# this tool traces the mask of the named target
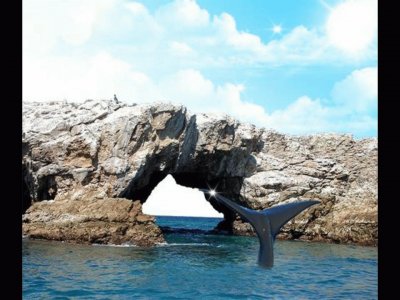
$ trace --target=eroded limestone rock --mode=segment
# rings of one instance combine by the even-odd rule
[[[178,184],[200,188],[216,187],[219,192],[243,205],[256,209],[263,209],[277,204],[304,199],[313,199],[321,201],[320,205],[313,206],[285,226],[280,237],[339,242],[346,242],[373,245],[377,244],[377,139],[354,140],[350,135],[328,134],[305,136],[290,136],[241,123],[229,116],[208,114],[191,114],[183,107],[163,103],[148,105],[130,105],[108,101],[96,101],[88,100],[83,103],[54,102],[48,103],[23,103],[23,184],[28,192],[23,198],[27,208],[31,202],[54,199],[54,203],[61,201],[79,201],[83,198],[99,199],[114,198],[139,199],[143,203],[157,184],[168,174],[172,174]],[[224,207],[211,200],[215,209],[224,213],[226,221],[218,227],[231,230],[236,234],[251,234],[251,229]],[[24,218],[32,215],[32,210],[28,210]]]

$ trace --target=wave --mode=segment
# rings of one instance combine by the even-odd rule
[[[113,247],[138,247],[138,246],[131,244],[118,244],[120,245],[116,244],[105,244],[93,243],[90,245],[94,246],[98,246]]]
[[[206,243],[161,243],[157,244],[158,247],[162,247],[175,246],[213,246],[212,244]]]

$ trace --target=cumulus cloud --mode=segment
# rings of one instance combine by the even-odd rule
[[[263,127],[275,129],[286,133],[297,134],[324,132],[350,132],[354,131],[364,134],[376,130],[376,120],[375,115],[377,103],[377,69],[372,67],[355,70],[345,78],[334,84],[329,101],[323,101],[305,96],[300,97],[285,108],[268,112],[263,106],[243,100],[244,85],[240,84],[226,83],[219,85],[204,76],[200,71],[193,69],[183,69],[173,73],[162,76],[156,80],[146,73],[133,69],[130,64],[118,59],[104,51],[87,60],[67,59],[60,59],[37,61],[25,64],[24,79],[36,75],[37,81],[26,80],[24,90],[29,96],[24,95],[24,99],[37,101],[44,100],[59,100],[66,99],[76,101],[110,98],[115,92],[121,101],[140,103],[140,102],[163,101],[186,105],[194,113],[206,112],[225,113],[233,116],[244,122],[252,123]]]
[[[29,52],[47,52],[53,50],[57,43],[65,43],[77,46],[83,44],[89,40],[98,21],[105,16],[116,2],[116,0],[88,0],[82,1],[76,0],[62,1],[42,0],[38,1],[32,0],[23,0],[23,50]]]
[[[354,71],[344,79],[336,83],[332,91],[332,98],[335,103],[349,109],[353,109],[359,112],[363,112],[377,109],[377,90],[378,92],[377,79],[378,76],[376,67],[369,67]]]
[[[241,32],[237,30],[235,19],[230,15],[226,13],[223,13],[219,16],[215,16],[212,24],[215,28],[217,36],[223,41],[229,45],[234,47],[235,49],[248,51],[255,52],[262,52],[265,46],[261,41],[261,39],[256,35],[244,32]]]
[[[195,52],[190,46],[185,43],[176,41],[173,41],[169,43],[169,48],[170,50],[172,55],[181,56],[187,56],[195,54]]]
[[[376,135],[377,127],[377,121],[376,117],[377,105],[377,68],[373,67],[366,68],[355,70],[345,78],[334,84],[331,93],[331,99],[312,99],[307,96],[302,96],[284,109],[274,111],[267,115],[264,125],[285,132],[295,134],[303,134],[323,132],[339,132],[348,133],[357,132],[358,136],[364,136],[372,132]]]
[[[331,132],[332,133],[344,133],[353,134],[357,137],[362,137],[376,135],[377,125],[376,117],[366,114],[354,114],[348,111],[344,111],[339,107],[324,106],[318,98],[314,100],[306,96],[302,96],[286,108],[282,110],[274,111],[268,118],[267,127],[282,132],[297,135],[321,133]]]
[[[376,46],[377,28],[377,0],[348,0],[340,3],[335,7],[332,10],[326,23],[326,31],[329,43],[335,47],[336,47],[348,55],[358,57],[363,55],[371,47]]]
[[[174,0],[151,13],[143,3],[119,0],[90,0],[76,1],[24,0],[24,23],[23,100],[67,100],[81,101],[87,99],[111,98],[114,93],[122,100],[129,102],[169,101],[183,104],[195,112],[224,112],[244,121],[294,134],[327,131],[356,132],[367,132],[376,129],[376,103],[377,94],[376,67],[365,68],[356,70],[333,86],[330,99],[313,99],[307,96],[299,97],[286,107],[272,112],[260,105],[243,100],[244,85],[224,81],[216,83],[205,76],[204,70],[222,66],[227,69],[236,64],[253,65],[258,63],[272,65],[291,65],[328,64],[334,62],[351,63],[357,49],[356,64],[367,57],[373,57],[376,41],[375,27],[359,16],[358,8],[374,21],[373,13],[376,9],[374,0],[345,0],[331,10],[324,31],[299,25],[278,38],[265,42],[258,36],[238,29],[234,17],[226,13],[212,16],[194,0]],[[352,35],[359,35],[361,25],[367,32],[367,37],[352,41],[355,45],[348,48],[336,37],[342,30],[345,35],[349,19],[353,20],[354,29],[349,29]]]
[[[273,40],[266,45],[262,54],[259,59],[264,62],[272,63],[276,65],[294,64],[305,65],[323,62],[330,62],[340,60],[340,56],[335,55],[334,51],[327,46],[326,38],[316,31],[318,30],[311,30],[301,25],[296,27],[280,39]]]
[[[190,30],[194,28],[199,28],[204,27],[209,25],[209,14],[207,10],[200,8],[200,7],[195,0],[176,0],[163,6],[156,11],[155,17],[159,22],[164,24],[168,27],[171,27],[176,30]]]
[[[23,98],[28,101],[38,101],[61,100],[66,99],[74,101],[82,101],[88,99],[98,99],[111,98],[113,94],[117,92],[122,94],[122,96],[132,98],[140,97],[140,91],[136,90],[134,86],[141,86],[141,90],[146,89],[152,91],[151,80],[143,73],[132,70],[130,65],[124,61],[116,58],[106,52],[100,52],[92,57],[85,59],[66,57],[56,57],[41,59],[24,61],[23,83],[24,81]],[[149,96],[155,97],[147,93],[146,97]]]
[[[216,85],[196,70],[183,70],[164,80],[157,88],[171,99],[185,104],[194,112],[217,112],[229,114],[244,122],[248,122],[263,127],[291,134],[305,134],[327,132],[336,132],[349,133],[356,132],[360,136],[376,133],[377,127],[376,113],[377,101],[377,68],[372,67],[355,70],[332,86],[331,99],[313,99],[307,96],[301,96],[286,107],[273,111],[267,111],[263,106],[243,100],[244,85],[228,83],[221,85]]]
[[[365,68],[354,71],[343,79],[334,84],[331,94],[331,99],[313,99],[307,96],[301,96],[285,108],[267,112],[263,106],[243,100],[241,95],[245,89],[244,85],[228,83],[220,86],[214,84],[200,73],[194,70],[185,70],[165,81],[169,84],[175,82],[178,86],[170,87],[168,95],[174,99],[178,99],[187,105],[193,112],[222,112],[233,116],[244,122],[248,122],[263,127],[291,134],[305,134],[327,132],[356,133],[360,136],[376,133],[377,127],[376,113],[377,99],[377,75],[376,68]]]
[[[78,1],[72,0],[60,2],[48,0],[24,0],[24,24],[30,24],[24,27],[24,51],[53,50],[57,43],[64,42],[72,46],[80,45],[92,39],[109,40],[117,47],[139,45],[146,45],[148,48],[141,48],[143,56],[152,55],[156,52],[166,55],[173,52],[166,51],[166,44],[175,49],[175,53],[188,53],[190,49],[196,49],[200,56],[186,58],[188,64],[209,63],[219,64],[268,63],[281,65],[288,64],[307,64],[341,62],[346,61],[351,62],[355,59],[374,59],[376,52],[376,0],[345,0],[330,11],[324,31],[299,25],[288,31],[287,35],[265,42],[257,35],[239,30],[234,17],[225,12],[212,16],[194,0],[175,0],[160,7],[152,14],[143,3],[118,0],[86,0]],[[108,49],[111,45],[105,45]]]

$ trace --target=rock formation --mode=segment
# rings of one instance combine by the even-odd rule
[[[41,222],[40,211],[50,212],[52,220],[63,219],[69,204],[82,202],[80,210],[85,208],[84,198],[91,203],[111,198],[123,198],[145,202],[152,190],[167,174],[171,174],[179,184],[190,187],[204,188],[216,187],[217,191],[245,206],[255,209],[263,209],[277,204],[304,199],[315,199],[322,202],[298,216],[284,227],[280,237],[373,245],[377,245],[377,139],[354,140],[350,135],[325,134],[306,136],[289,136],[238,122],[229,116],[206,114],[193,115],[183,107],[163,103],[148,105],[130,105],[108,101],[87,100],[83,103],[53,102],[23,104],[23,157],[22,161],[24,193],[24,209],[35,203],[23,217],[30,225],[23,227],[25,235],[32,231],[33,225]],[[237,234],[253,234],[251,228],[230,211],[216,202],[210,201],[214,208],[223,213],[225,220],[217,227]],[[57,206],[58,212],[47,210],[58,202],[66,204]],[[54,200],[51,205],[41,203],[42,200]],[[119,237],[110,238],[106,242],[118,242]],[[98,215],[93,220],[103,219]]]
[[[164,242],[161,230],[154,223],[154,217],[142,214],[140,201],[134,201],[116,198],[94,199],[83,198],[75,201],[63,200],[56,201],[52,200],[39,202],[29,208],[23,218],[23,231],[25,235],[36,238],[85,243],[114,244],[127,244],[141,246],[152,246],[156,244]]]

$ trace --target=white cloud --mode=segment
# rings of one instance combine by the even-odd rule
[[[368,50],[371,45],[376,44],[377,30],[377,0],[348,0],[342,2],[331,11],[326,24],[326,30],[329,42],[334,46],[345,52],[347,54],[353,56],[359,56]]]
[[[204,71],[219,67],[229,68],[234,65],[252,66],[258,63],[273,65],[296,65],[323,64],[335,62],[359,64],[361,58],[373,60],[376,43],[374,35],[376,19],[367,20],[363,17],[354,16],[356,24],[348,31],[352,34],[359,34],[358,26],[366,26],[366,36],[354,41],[355,45],[347,50],[336,37],[348,19],[359,8],[368,16],[372,16],[374,1],[345,0],[331,11],[326,26],[326,32],[299,25],[278,38],[264,43],[259,36],[239,30],[233,17],[227,13],[211,16],[193,0],[175,0],[152,13],[142,3],[119,0],[75,0],[59,2],[47,0],[24,0],[23,100],[46,100],[65,99],[79,101],[87,99],[110,98],[115,93],[121,101],[134,102],[171,101],[185,105],[194,112],[224,112],[245,121],[291,133],[306,133],[324,131],[334,131],[351,132],[353,127],[358,131],[376,130],[376,118],[369,112],[376,111],[376,67],[356,70],[334,86],[330,99],[322,101],[305,96],[301,97],[285,108],[274,111],[267,111],[260,105],[243,100],[244,85],[221,81],[219,85],[204,76]],[[354,55],[347,56],[342,53],[350,53],[357,48],[357,59],[353,61]],[[336,20],[340,26],[335,29]]]
[[[378,92],[377,79],[378,76],[376,67],[369,67],[354,71],[343,80],[336,83],[332,91],[332,98],[335,104],[362,112],[376,109]]]
[[[265,111],[262,106],[241,100],[241,94],[245,89],[244,85],[238,84],[226,83],[222,85],[216,85],[210,80],[204,77],[199,71],[192,69],[185,69],[164,78],[160,82],[157,86],[157,88],[163,96],[162,99],[166,99],[172,102],[184,104],[194,113],[208,112],[229,114],[241,120],[258,124],[263,124],[265,120]]]
[[[171,51],[172,55],[181,56],[186,56],[193,55],[195,52],[190,46],[185,43],[181,42],[173,41],[169,43],[169,48]]]
[[[171,27],[176,30],[190,30],[194,28],[199,28],[207,26],[209,23],[209,13],[204,9],[200,8],[200,7],[195,0],[176,0],[163,6],[156,11],[155,17],[159,22]]]
[[[326,131],[326,124],[321,124],[321,120],[324,120],[327,114],[326,108],[322,106],[319,100],[313,100],[306,96],[302,96],[294,102],[284,109],[272,112],[267,118],[268,119],[267,124],[272,128],[282,131],[297,134],[306,130],[311,132],[316,127],[323,127]]]
[[[222,214],[217,212],[205,198],[203,193],[198,190],[177,185],[174,179],[171,175],[167,175],[165,179],[158,184],[153,190],[151,194],[143,206],[143,212],[147,214],[154,215],[181,216],[210,217],[218,217],[223,218]]]
[[[215,98],[214,92],[215,90],[214,84],[209,80],[203,77],[200,72],[192,69],[184,69],[186,70],[181,70],[162,79],[159,85],[159,89],[165,94],[168,99],[172,101],[178,101],[184,103],[190,103],[195,104],[197,103],[203,107],[204,101],[209,101],[211,102],[205,104],[210,104]]]
[[[285,108],[269,112],[260,105],[243,100],[242,96],[245,86],[238,84],[227,83],[223,85],[216,85],[204,77],[200,72],[193,70],[184,70],[164,81],[169,88],[167,93],[170,98],[185,104],[194,112],[216,112],[229,114],[244,122],[252,123],[259,126],[273,129],[290,134],[305,134],[327,132],[357,133],[361,136],[370,134],[377,131],[376,109],[377,103],[377,68],[364,68],[354,71],[345,78],[334,85],[331,92],[332,98],[323,101],[305,96],[300,97]],[[160,90],[167,91],[161,88]]]
[[[282,109],[268,112],[260,105],[243,100],[242,96],[245,86],[240,84],[226,83],[218,86],[200,72],[194,69],[184,69],[160,77],[156,80],[147,74],[133,69],[130,64],[118,59],[104,51],[87,60],[67,59],[57,58],[31,62],[24,64],[24,99],[31,100],[66,100],[81,101],[87,99],[98,99],[111,98],[115,92],[120,100],[128,102],[137,102],[166,101],[178,104],[184,104],[194,113],[206,112],[223,113],[231,115],[242,121],[292,134],[303,134],[329,131],[334,132],[350,132],[354,131],[365,134],[376,129],[376,119],[373,115],[376,111],[377,97],[377,68],[373,67],[356,70],[334,85],[330,101],[314,100],[306,96],[301,97],[288,106]],[[35,77],[35,80],[25,79]]]
[[[319,35],[316,30],[310,30],[303,26],[297,26],[287,34],[278,39],[270,41],[266,46],[258,59],[263,62],[272,63],[275,65],[297,64],[304,65],[312,64],[318,62],[324,61],[328,62],[337,60],[341,58],[333,55],[331,49],[327,48],[325,38]]]
[[[219,101],[222,105],[220,111],[232,115],[241,120],[248,122],[257,124],[263,126],[265,123],[266,117],[266,113],[263,107],[259,105],[249,102],[241,100],[241,94],[245,89],[244,85],[237,85],[230,83],[224,85],[217,88],[217,96]]]
[[[256,52],[262,51],[265,46],[262,43],[260,38],[256,35],[244,32],[239,32],[236,27],[236,23],[234,18],[230,15],[226,13],[223,13],[219,16],[214,17],[213,25],[215,26],[217,35],[223,39],[227,44],[232,46],[237,49],[242,50]]]
[[[41,53],[52,50],[57,44],[63,42],[73,45],[80,45],[88,41],[92,34],[97,21],[116,3],[116,0],[86,0],[82,1],[78,0],[61,1],[43,0],[23,0],[23,42],[24,51]]]
[[[122,99],[134,100],[138,98],[155,99],[157,95],[151,79],[144,73],[133,70],[129,63],[111,56],[108,52],[102,51],[90,58],[86,59],[82,59],[71,57],[48,57],[44,59],[29,60],[24,62],[23,69],[23,98],[27,101],[38,101],[61,100],[66,99],[72,101],[82,101],[88,99],[104,99],[111,98],[115,92]],[[143,91],[146,91],[146,95],[143,95]]]
[[[142,3],[136,2],[129,2],[124,6],[127,7],[129,11],[130,11],[135,15],[149,15],[149,13],[147,9]]]
[[[334,84],[331,93],[331,97],[330,101],[321,101],[319,98],[314,100],[306,96],[301,97],[284,109],[275,111],[267,115],[264,125],[285,132],[295,134],[303,134],[323,132],[338,132],[349,133],[356,132],[361,136],[365,135],[372,132],[376,133],[377,127],[376,113],[377,107],[377,67],[369,67],[354,71],[342,80]]]
[[[137,66],[143,71],[154,69],[157,65],[160,72],[171,72],[184,68],[207,68],[239,66],[252,64],[277,65],[297,65],[344,63],[359,63],[360,59],[369,60],[376,60],[376,36],[375,0],[346,0],[333,9],[328,17],[325,31],[299,25],[267,42],[257,35],[239,30],[234,17],[224,12],[219,15],[210,16],[208,11],[200,7],[195,0],[176,0],[158,8],[154,13],[150,12],[143,3],[120,0],[71,0],[67,1],[35,0],[24,0],[23,17],[24,60],[31,59],[36,55],[43,58],[49,55],[68,55],[81,49],[93,55],[101,49],[114,53]],[[344,55],[354,51],[357,55]],[[350,18],[354,24],[347,24]]]
[[[375,135],[377,128],[377,121],[375,117],[368,114],[356,113],[338,106],[331,106],[323,105],[319,99],[314,100],[306,96],[302,96],[294,102],[284,109],[275,111],[268,115],[265,125],[268,128],[274,129],[280,132],[297,135],[321,133],[345,133],[354,134],[359,137]]]
[[[209,41],[213,41],[212,46],[217,47],[224,47],[225,51],[217,50],[222,54],[231,58],[225,62],[228,64],[232,63],[264,63],[276,65],[298,64],[302,65],[306,64],[325,63],[330,63],[343,60],[342,56],[338,56],[334,49],[330,47],[326,37],[315,29],[309,29],[302,25],[296,26],[285,35],[264,43],[259,36],[249,33],[237,30],[235,19],[230,15],[224,12],[220,15],[214,17],[213,25],[216,31],[215,35],[217,39],[208,38]]]

